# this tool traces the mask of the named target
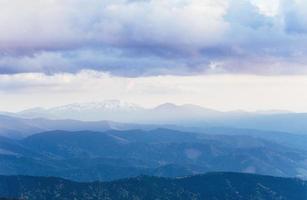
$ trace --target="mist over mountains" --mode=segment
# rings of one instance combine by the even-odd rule
[[[104,121],[114,125],[118,122],[128,124],[158,125],[161,126],[171,125],[198,129],[202,129],[210,127],[226,127],[263,130],[270,131],[289,132],[299,134],[303,134],[307,133],[307,113],[296,113],[279,110],[253,112],[237,111],[223,112],[205,108],[191,104],[179,105],[168,103],[163,104],[156,107],[147,109],[137,105],[116,100],[111,100],[98,103],[71,104],[47,109],[41,108],[34,108],[15,113],[4,113],[4,115],[21,118],[32,119],[40,118],[56,120],[71,120],[86,121],[89,123],[100,121]]]
[[[151,194],[149,199],[155,197],[163,199],[186,199],[192,195],[194,199],[202,199],[204,195],[209,199],[224,199],[225,196],[219,196],[218,192],[223,191],[226,196],[243,198],[244,195],[250,199],[291,199],[294,190],[299,190],[299,198],[305,198],[305,182],[300,180],[298,186],[293,179],[265,178],[265,182],[261,176],[246,176],[239,173],[249,173],[282,177],[294,177],[307,180],[307,124],[307,114],[282,111],[272,111],[246,112],[242,111],[222,112],[193,105],[177,105],[169,103],[163,104],[151,109],[147,109],[136,105],[119,101],[107,101],[99,103],[73,104],[48,109],[36,108],[14,113],[2,112],[0,116],[0,175],[10,175],[10,177],[0,177],[0,186],[6,187],[10,184],[15,184],[17,177],[20,181],[20,188],[0,190],[0,197],[20,198],[24,194],[29,195],[24,199],[58,199],[60,195],[62,199],[74,197],[79,200],[87,196],[96,195],[97,199],[106,199],[110,196],[114,199],[123,199],[122,191],[114,190],[113,186],[122,188],[127,195],[124,199],[145,198],[140,192],[132,190],[137,184],[144,183],[148,184],[143,190]],[[100,197],[91,181],[113,181],[107,184],[102,183],[98,187],[104,186],[105,197]],[[204,180],[199,180],[198,175],[209,172],[237,172],[233,174],[218,174],[208,179],[208,175],[204,175]],[[225,180],[227,185],[209,187],[206,180]],[[200,184],[200,188],[186,188],[178,180],[188,180],[189,184]],[[276,187],[271,184],[276,182],[294,186],[292,191],[281,187]],[[243,181],[247,184],[251,184],[252,190],[245,194],[245,185],[238,185],[237,179]],[[200,194],[200,189],[209,189],[209,193]],[[168,194],[159,195],[166,186]],[[42,183],[39,191],[34,189],[38,183]],[[80,187],[81,193],[70,194]],[[233,186],[240,195],[236,196],[232,190]],[[41,178],[50,176],[57,177],[53,179]],[[155,176],[151,178],[145,178],[141,175]],[[157,188],[152,192],[152,184]],[[81,185],[70,181],[79,181]],[[64,184],[66,188],[58,188]],[[183,188],[188,193],[182,193]],[[181,177],[194,176],[190,178]]]
[[[42,108],[37,108],[29,109],[15,113],[11,113],[11,115],[19,117],[32,118],[65,119],[70,119],[86,121],[96,121],[107,120],[112,121],[134,123],[132,122],[145,123],[162,123],[175,122],[179,120],[189,120],[210,119],[223,114],[222,112],[217,111],[190,104],[180,105],[180,106],[170,103],[165,103],[153,108],[145,108],[132,103],[128,103],[118,100],[107,100],[102,102],[82,103],[78,103],[65,105],[46,109]]]
[[[307,200],[307,14],[307,0],[90,0],[0,0],[0,200]]]

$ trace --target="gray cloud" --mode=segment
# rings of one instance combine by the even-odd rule
[[[0,2],[0,74],[12,74],[28,72],[41,72],[47,74],[51,74],[63,72],[75,73],[84,69],[89,69],[108,72],[113,75],[124,76],[146,76],[163,74],[190,75],[205,73],[241,73],[264,74],[293,74],[307,72],[306,62],[307,26],[306,1],[278,0],[268,2],[263,0],[254,1],[250,0],[195,0],[145,1],[107,0],[102,1],[94,0],[85,1],[79,0],[30,1],[4,0]]]

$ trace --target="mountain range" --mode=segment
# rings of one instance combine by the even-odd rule
[[[268,131],[277,131],[294,133],[299,134],[307,134],[307,113],[296,113],[285,111],[265,111],[253,112],[237,111],[223,112],[205,108],[195,105],[188,104],[182,105],[178,105],[166,103],[153,108],[144,108],[137,105],[116,100],[110,100],[101,102],[73,104],[65,105],[46,109],[42,108],[38,108],[30,109],[15,113],[7,113],[2,112],[3,115],[19,118],[35,119],[40,118],[55,120],[64,120],[89,121],[93,122],[102,121],[138,124],[173,125],[202,129],[210,127],[228,127],[246,129],[254,129]]]
[[[194,105],[177,105],[166,103],[151,109],[146,109],[133,104],[116,101],[108,101],[97,103],[75,104],[46,109],[38,108],[15,113],[2,112],[0,116],[0,197],[26,200],[81,199],[207,199],[217,200],[222,199],[306,199],[307,171],[307,124],[306,126],[307,114],[281,111],[264,111],[251,113],[242,111],[222,112],[204,108]],[[290,178],[285,177],[296,177],[302,180]],[[202,175],[209,172],[217,172]]]
[[[189,177],[172,179],[144,176],[110,182],[96,182],[86,183],[74,182],[63,179],[49,177],[45,178],[41,177],[17,176],[0,176],[0,196],[11,198],[19,198],[23,200],[82,200],[86,199],[99,200],[135,200],[139,199],[154,200],[200,200],[204,199],[209,200],[295,200],[305,200],[307,197],[307,183],[298,179],[255,175],[234,173],[208,173],[208,174]]]
[[[76,131],[88,130],[93,131],[104,131],[112,129],[113,130],[120,130],[141,129],[145,130],[154,129],[162,126],[157,125],[139,124],[113,122],[111,121],[85,121],[73,120],[69,119],[55,120],[44,118],[26,118],[16,117],[9,115],[0,115],[0,136],[16,139],[20,139],[37,133],[49,131],[53,130]],[[177,126],[171,125],[165,125],[161,127],[170,128],[174,128]]]
[[[272,140],[266,140],[259,137],[239,135],[219,135],[192,133],[166,129],[157,129],[148,131],[140,130],[128,130],[124,131],[110,130],[103,132],[81,131],[76,132],[60,131],[51,131],[32,135],[22,139],[0,138],[0,174],[9,175],[55,176],[79,181],[112,180],[129,177],[134,177],[142,174],[166,177],[180,177],[214,171],[222,171],[245,172],[278,176],[307,178],[307,158],[306,149],[296,147],[295,142],[286,145]]]
[[[100,102],[82,103],[77,103],[59,106],[46,109],[44,108],[33,108],[14,113],[1,112],[2,114],[16,117],[29,118],[65,119],[69,119],[85,121],[99,121],[104,120],[121,122],[132,123],[165,123],[174,122],[181,119],[184,120],[191,118],[188,120],[204,118],[205,119],[214,117],[216,115],[221,115],[222,112],[204,108],[195,105],[187,104],[179,106],[169,103],[162,104],[154,108],[145,108],[132,103],[129,103],[117,100],[108,100]]]

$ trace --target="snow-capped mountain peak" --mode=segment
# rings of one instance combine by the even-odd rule
[[[112,111],[133,111],[142,109],[141,107],[135,104],[130,103],[118,100],[104,100],[106,101],[99,102],[79,103],[70,104],[57,107],[55,107],[48,110],[51,111],[66,111],[64,110],[75,111],[94,110],[99,111],[97,110]]]

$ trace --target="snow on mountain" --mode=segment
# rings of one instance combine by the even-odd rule
[[[109,120],[116,121],[128,121],[124,118],[130,117],[128,114],[141,112],[145,109],[137,105],[118,100],[107,100],[105,101],[97,102],[81,103],[77,103],[65,105],[49,108],[43,109],[45,108],[35,108],[22,111],[16,114],[20,117],[31,118],[39,118],[60,119],[71,119],[89,121]]]
[[[107,101],[98,102],[82,103],[78,103],[70,104],[62,106],[56,107],[47,110],[50,112],[65,111],[79,111],[81,112],[87,110],[96,110],[115,111],[133,111],[142,109],[141,107],[135,104],[129,103],[123,101],[117,100],[105,100]]]
[[[220,117],[225,114],[225,113],[195,105],[189,104],[178,105],[171,103],[165,103],[153,108],[149,109],[144,108],[135,104],[117,100],[107,100],[99,102],[81,103],[77,103],[59,106],[46,109],[42,108],[36,108],[30,109],[17,113],[17,117],[34,118],[63,119],[70,119],[86,121],[98,121],[102,120],[115,121],[129,123],[172,123],[179,120],[181,121],[202,120],[210,119]]]

